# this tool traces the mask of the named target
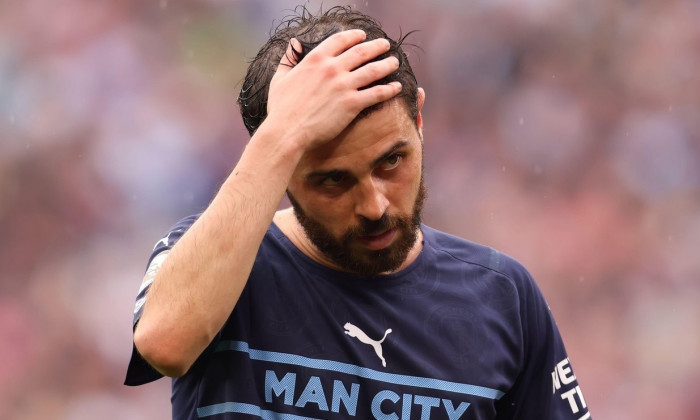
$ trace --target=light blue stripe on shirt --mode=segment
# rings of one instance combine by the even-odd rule
[[[197,417],[202,418],[225,413],[236,413],[253,415],[265,420],[320,420],[313,418],[275,412],[270,410],[265,410],[258,406],[250,404],[234,402],[228,402],[197,408]]]
[[[387,383],[452,392],[498,400],[504,395],[502,391],[485,387],[442,380],[437,379],[388,373],[350,364],[334,361],[310,358],[292,354],[251,349],[247,342],[228,340],[219,343],[214,351],[237,351],[249,354],[249,357],[253,360],[286,364],[338,372]]]

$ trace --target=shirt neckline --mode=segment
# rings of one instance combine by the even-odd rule
[[[391,285],[402,282],[415,273],[423,269],[428,259],[432,249],[426,237],[426,227],[421,224],[421,228],[423,233],[423,246],[420,252],[414,261],[402,270],[388,274],[384,274],[368,277],[359,276],[355,274],[337,270],[322,264],[316,261],[307,255],[294,244],[273,221],[270,230],[273,235],[282,245],[286,249],[297,256],[299,260],[311,273],[320,274],[325,278],[340,282],[351,282],[354,284],[360,284],[371,287],[381,287]]]

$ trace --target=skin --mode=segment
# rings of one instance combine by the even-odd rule
[[[346,129],[334,140],[306,153],[296,168],[289,185],[289,190],[302,207],[307,216],[321,223],[336,238],[340,238],[350,229],[360,223],[361,219],[378,220],[384,215],[397,216],[408,216],[412,214],[421,179],[422,151],[422,118],[412,121],[402,100],[395,99],[384,105],[381,109],[358,121]],[[279,213],[274,221],[299,249],[319,263],[339,270],[343,270],[326,257],[309,239],[291,209]],[[400,231],[378,232],[370,238],[359,238],[352,243],[351,252],[358,253],[390,247],[399,239]],[[399,270],[403,269],[414,260],[421,250],[421,232]],[[424,95],[421,90],[419,110],[422,105]]]
[[[155,276],[142,315],[134,331],[134,344],[143,358],[162,374],[174,377],[184,375],[222,327],[235,306],[247,281],[260,244],[273,218],[301,249],[315,259],[319,257],[287,212],[274,215],[288,187],[295,190],[309,209],[327,200],[318,192],[313,193],[298,182],[313,164],[318,163],[322,152],[336,165],[358,164],[363,167],[362,160],[373,157],[392,136],[382,136],[382,142],[366,141],[373,144],[364,147],[349,125],[362,109],[391,99],[400,91],[401,85],[396,83],[357,90],[395,71],[399,63],[393,57],[360,66],[388,50],[388,41],[380,39],[366,42],[363,30],[349,30],[332,35],[312,51],[299,63],[288,62],[291,50],[284,56],[270,85],[267,118],[254,134],[235,167],[205,211],[172,249]],[[369,180],[379,180],[365,169],[354,173],[362,181],[361,188],[352,189],[342,201],[343,217],[348,217],[351,211],[374,214],[382,209],[402,211],[405,204],[390,187],[393,183],[387,178],[370,185]],[[328,226],[339,232],[346,225],[339,214]],[[411,152],[417,162],[419,152]]]

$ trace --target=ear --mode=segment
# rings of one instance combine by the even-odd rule
[[[423,88],[419,87],[417,90],[417,112],[416,125],[418,129],[421,138],[421,140],[423,136],[422,132],[423,126],[423,122],[422,115],[421,111],[425,101],[425,92]]]

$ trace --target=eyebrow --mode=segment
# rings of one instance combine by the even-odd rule
[[[313,171],[306,175],[305,179],[310,180],[316,178],[325,178],[325,177],[341,175],[345,176],[351,173],[349,170],[337,169],[333,169],[329,170],[321,170]],[[370,163],[369,167],[372,168],[376,166],[389,157],[398,150],[409,145],[408,141],[403,140],[398,142],[380,156],[375,159]]]

